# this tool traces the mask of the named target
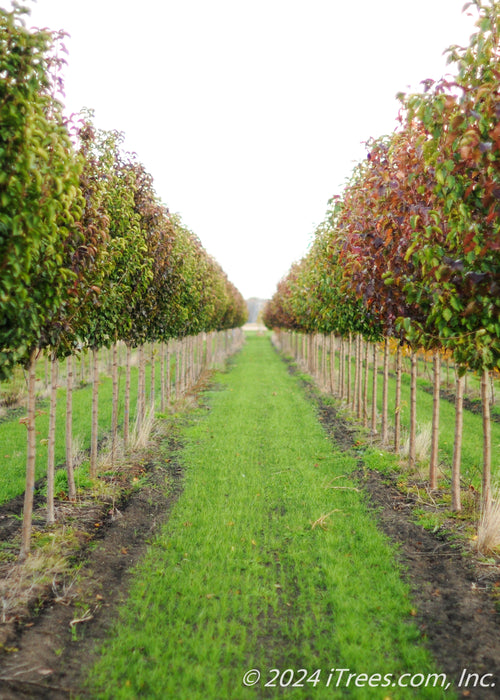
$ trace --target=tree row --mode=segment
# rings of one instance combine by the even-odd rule
[[[499,49],[500,7],[498,0],[475,0],[464,7],[477,11],[477,28],[467,47],[450,47],[447,55],[455,73],[437,82],[426,80],[421,94],[399,95],[401,105],[397,128],[392,134],[368,141],[366,158],[356,166],[341,195],[331,198],[325,219],[318,227],[312,247],[280,283],[264,314],[267,326],[296,330],[306,333],[334,334],[346,338],[359,335],[369,342],[385,339],[387,356],[390,339],[412,350],[412,387],[415,383],[417,349],[434,352],[435,404],[430,480],[433,489],[437,484],[437,443],[439,412],[439,365],[442,352],[451,353],[457,366],[457,414],[453,501],[454,508],[460,509],[459,476],[463,379],[466,369],[481,374],[484,437],[483,506],[487,511],[490,505],[491,444],[489,406],[489,374],[500,370],[500,53]],[[412,425],[416,424],[416,413],[412,413]]]
[[[17,364],[25,366],[28,377],[28,449],[25,518],[30,525],[36,444],[35,427],[34,363],[41,351],[48,350],[55,359],[69,357],[87,347],[94,355],[99,348],[115,346],[121,340],[128,348],[242,326],[246,317],[246,307],[241,295],[192,232],[157,199],[152,178],[135,156],[122,150],[123,134],[95,129],[90,111],[69,122],[63,115],[61,67],[62,35],[25,27],[26,8],[16,6],[13,11],[0,10],[0,296],[0,380],[8,379]],[[29,548],[29,539],[24,538],[24,551]]]

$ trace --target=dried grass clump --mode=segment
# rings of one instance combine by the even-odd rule
[[[415,451],[416,459],[419,463],[429,459],[431,447],[432,435],[432,423],[427,423],[419,427],[417,432],[415,442]],[[401,448],[401,454],[406,457],[409,456],[410,439],[408,435]]]
[[[128,448],[130,451],[134,451],[146,448],[149,444],[155,423],[155,415],[154,410],[151,408],[146,410],[145,416],[140,424],[138,424],[137,418],[129,437]]]
[[[85,447],[85,441],[83,435],[73,435],[72,440],[72,449],[73,468],[75,469],[81,466],[87,458]]]
[[[113,448],[111,436],[107,436],[103,441],[100,447],[97,460],[98,472],[106,471],[115,468],[123,463],[125,456],[125,448],[123,440],[121,437],[117,436],[113,455]]]
[[[0,571],[0,623],[7,623],[21,615],[22,617],[43,596],[46,591],[55,588],[57,581],[69,574],[70,568],[63,549],[68,540],[72,540],[72,534],[63,530],[59,533],[54,534],[53,541],[32,552],[24,562],[5,563]]]
[[[478,551],[484,554],[492,553],[500,549],[500,488],[496,488],[494,492],[492,501],[488,511],[482,510],[478,526],[477,537],[477,547]]]

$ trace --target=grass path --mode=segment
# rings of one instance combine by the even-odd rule
[[[92,697],[192,700],[232,700],[288,696],[295,698],[451,698],[453,692],[421,685],[425,682],[416,676],[414,689],[393,686],[401,674],[408,674],[401,682],[410,685],[410,675],[437,672],[430,656],[421,644],[419,631],[413,623],[408,587],[402,582],[391,547],[375,526],[374,518],[348,475],[357,467],[355,459],[331,445],[296,379],[290,376],[266,337],[251,337],[228,373],[218,375],[219,385],[204,396],[205,407],[196,411],[183,436],[185,447],[178,456],[185,469],[185,488],[169,519],[137,569],[128,600],[96,666],[89,671]],[[242,678],[248,669],[260,669],[262,679],[252,687],[244,687]],[[269,669],[295,669],[280,676],[271,687],[264,685],[278,675]],[[351,678],[339,668],[366,675]]]

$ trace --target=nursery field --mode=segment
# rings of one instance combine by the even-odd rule
[[[168,435],[156,449],[156,464],[169,463],[168,490],[175,495],[154,518],[163,521],[129,577],[108,579],[102,570],[87,576],[100,582],[93,595],[107,602],[87,612],[82,601],[73,600],[69,619],[85,620],[67,632],[49,622],[53,609],[47,610],[19,639],[5,661],[0,678],[10,678],[31,661],[34,671],[21,676],[36,694],[6,694],[1,697],[162,698],[256,698],[265,697],[452,698],[466,690],[470,697],[495,698],[494,680],[499,671],[498,620],[493,601],[480,586],[471,586],[471,572],[458,553],[394,510],[392,505],[375,516],[371,499],[363,487],[362,449],[352,429],[271,346],[268,337],[249,336],[243,349],[198,397],[197,407],[169,419]],[[392,491],[379,480],[371,495],[377,505],[390,500]],[[383,529],[392,534],[405,531],[406,541],[399,540],[399,550]],[[115,556],[128,547],[125,539],[113,543]],[[126,528],[127,512],[124,508],[122,521],[108,530]],[[111,552],[106,567],[117,568]],[[106,548],[107,533],[96,549]],[[43,681],[35,669],[47,671]],[[385,492],[377,503],[376,490]],[[373,449],[365,454],[373,462]],[[467,631],[461,638],[456,627]],[[375,477],[364,477],[369,486]]]

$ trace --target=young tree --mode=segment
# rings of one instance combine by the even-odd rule
[[[60,84],[60,62],[56,53],[61,44],[61,36],[50,32],[26,29],[22,19],[25,9],[15,6],[12,12],[0,9],[0,71],[2,75],[0,96],[0,379],[6,379],[18,361],[28,368],[28,445],[21,553],[21,559],[29,554],[35,470],[36,442],[35,423],[35,381],[34,364],[40,348],[43,344],[42,332],[58,309],[65,303],[74,276],[66,261],[71,245],[75,219],[79,213],[78,180],[79,168],[57,94]]]
[[[498,95],[500,19],[500,2],[475,0],[466,5],[478,10],[477,32],[472,35],[468,48],[451,47],[448,60],[456,66],[456,76],[435,83],[426,82],[426,92],[404,98],[408,123],[422,131],[421,144],[428,170],[435,174],[434,196],[439,199],[441,207],[428,212],[429,222],[415,220],[416,235],[406,257],[421,271],[418,280],[409,280],[406,290],[410,300],[417,300],[423,312],[423,319],[411,324],[411,331],[416,339],[425,334],[436,337],[451,350],[462,372],[468,367],[482,374],[484,434],[483,505],[488,510],[490,499],[490,460],[488,372],[500,366],[500,100]]]

